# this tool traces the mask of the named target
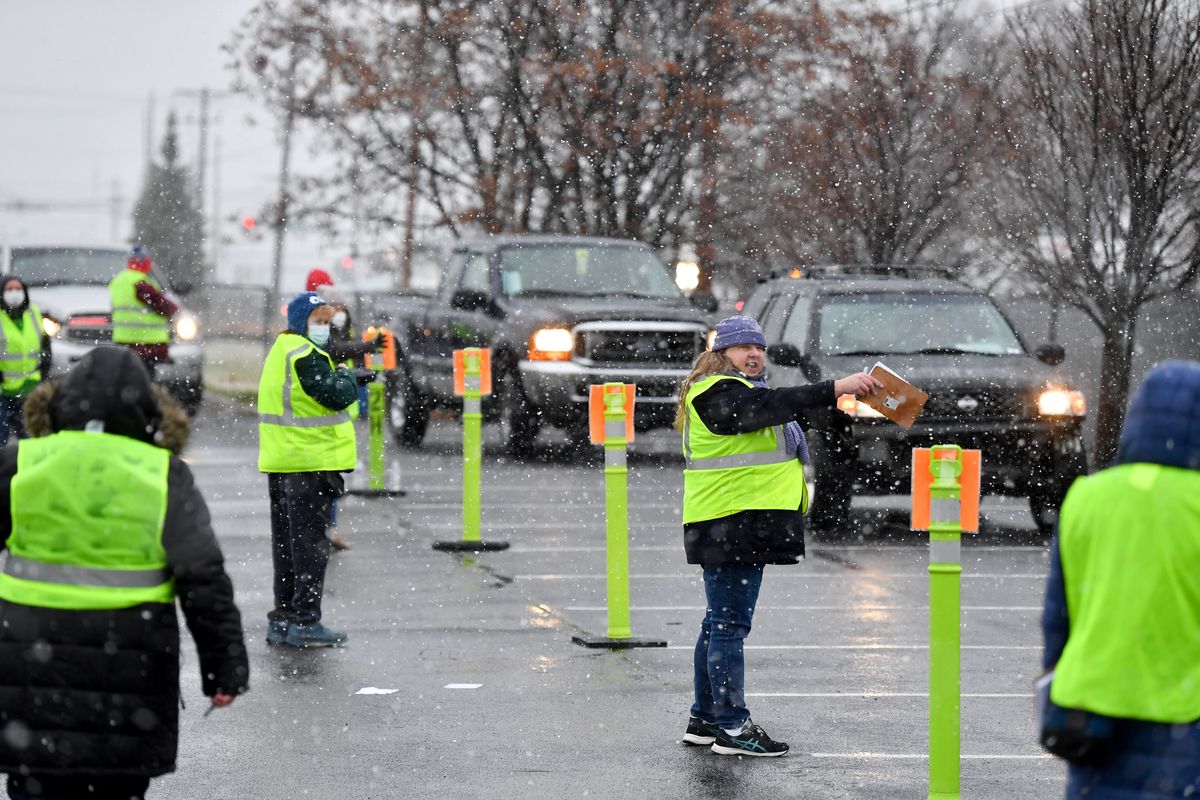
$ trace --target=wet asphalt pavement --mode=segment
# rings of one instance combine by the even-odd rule
[[[815,798],[925,798],[927,790],[928,547],[906,528],[905,498],[859,500],[846,532],[835,541],[809,540],[809,556],[799,567],[768,567],[747,652],[747,699],[756,722],[793,749],[782,759],[738,759],[679,744],[691,699],[691,658],[704,598],[698,569],[684,563],[680,522],[682,479],[675,437],[663,432],[643,437],[630,456],[631,595],[633,636],[667,639],[666,649],[590,650],[571,643],[573,634],[603,635],[606,630],[603,475],[599,452],[582,462],[551,442],[536,460],[516,462],[499,455],[489,431],[484,441],[483,539],[509,541],[510,550],[470,557],[434,552],[432,541],[461,538],[459,428],[454,421],[435,421],[423,450],[389,452],[395,478],[408,494],[399,499],[343,499],[340,528],[354,549],[331,558],[324,609],[326,624],[350,632],[347,648],[309,651],[268,647],[263,640],[271,594],[267,481],[256,469],[257,441],[253,416],[226,399],[214,398],[198,416],[188,457],[210,506],[242,609],[252,663],[252,690],[230,707],[205,716],[194,654],[186,651],[179,770],[152,783],[151,796],[165,798]],[[962,689],[962,796],[976,800],[1061,797],[1065,768],[1039,750],[1033,735],[1032,682],[1040,667],[1039,615],[1047,556],[1022,499],[985,499],[983,533],[964,546]]]

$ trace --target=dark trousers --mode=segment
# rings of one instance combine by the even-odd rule
[[[719,566],[704,566],[703,573],[707,606],[694,653],[694,702],[691,715],[730,729],[739,728],[749,716],[744,697],[744,640],[749,634],[763,576],[764,565],[723,565]]]
[[[149,785],[149,777],[128,776],[48,775],[35,773],[27,776],[8,774],[8,797],[14,800],[142,800]]]
[[[320,621],[324,579],[329,556],[329,544],[325,532],[331,521],[333,503],[342,492],[342,478],[338,472],[304,472],[300,473],[269,473],[269,480],[274,578],[274,609],[267,615],[271,621],[306,624]]]
[[[26,433],[23,421],[23,405],[25,398],[16,396],[0,396],[0,448],[6,445],[11,431],[17,439],[26,438]]]

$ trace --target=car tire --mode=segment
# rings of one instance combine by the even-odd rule
[[[814,530],[843,532],[847,530],[850,517],[852,490],[845,445],[839,443],[841,437],[828,434],[809,434],[810,463],[806,467],[811,473],[812,496],[810,500],[809,521]]]
[[[1031,515],[1041,534],[1047,536],[1053,534],[1058,519],[1059,511],[1067,492],[1076,479],[1086,475],[1088,470],[1086,454],[1081,438],[1077,436],[1060,443],[1050,460],[1051,466],[1046,477],[1031,486],[1029,492],[1029,500]]]
[[[495,389],[497,407],[497,416],[502,446],[509,455],[516,457],[525,457],[532,453],[540,428],[540,420],[536,410],[529,401],[520,382],[519,376],[512,367],[501,370],[496,376]]]
[[[387,389],[387,420],[395,440],[401,447],[416,448],[422,444],[428,425],[430,413],[428,404],[414,384],[409,373],[406,365],[401,362],[395,371],[389,374]]]

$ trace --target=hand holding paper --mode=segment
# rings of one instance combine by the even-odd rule
[[[864,397],[862,402],[905,428],[911,428],[928,399],[928,394],[909,383],[880,362],[876,362],[869,374],[883,387],[878,391]]]

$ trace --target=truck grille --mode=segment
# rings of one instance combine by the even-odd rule
[[[679,367],[689,366],[705,346],[706,329],[701,325],[690,323],[623,322],[619,323],[583,323],[574,327],[577,339],[576,356],[578,360],[598,364],[651,364]]]
[[[1022,397],[1013,393],[987,392],[968,390],[952,390],[931,394],[921,415],[922,419],[987,420],[1014,420],[1028,415],[1026,405]]]

